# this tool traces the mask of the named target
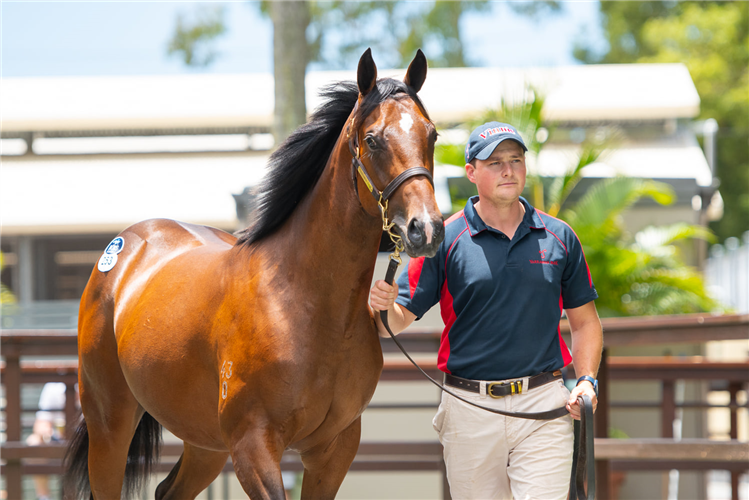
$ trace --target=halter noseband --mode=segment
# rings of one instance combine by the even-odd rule
[[[357,198],[359,198],[357,178],[357,172],[364,182],[380,209],[383,223],[383,231],[387,232],[396,249],[390,257],[400,263],[399,253],[405,248],[401,237],[392,231],[395,222],[389,222],[387,212],[389,198],[405,181],[412,177],[419,176],[426,176],[433,188],[434,184],[431,172],[423,167],[412,167],[402,172],[391,181],[383,191],[379,191],[368,174],[361,160],[361,152],[358,142],[358,131],[352,130],[354,121],[352,117],[348,135],[349,135],[348,145],[352,156],[352,177]]]

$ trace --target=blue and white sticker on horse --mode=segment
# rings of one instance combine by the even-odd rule
[[[105,254],[119,254],[122,250],[124,246],[124,239],[118,236],[109,243],[105,250]]]
[[[100,272],[108,272],[115,266],[118,260],[117,254],[121,252],[124,246],[124,239],[121,237],[117,237],[110,242],[106,248],[104,253],[100,258],[98,262],[97,267]]]

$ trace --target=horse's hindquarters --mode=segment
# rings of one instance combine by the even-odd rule
[[[81,303],[79,342],[82,373],[89,375],[88,386],[93,385],[100,401],[114,400],[125,393],[173,433],[203,448],[227,450],[220,437],[217,413],[218,388],[215,347],[211,325],[211,310],[216,308],[216,298],[222,295],[222,271],[225,254],[232,248],[233,237],[214,229],[164,220],[153,220],[137,224],[120,233],[124,244],[115,266],[107,272],[94,270]],[[108,403],[99,403],[104,413]]]

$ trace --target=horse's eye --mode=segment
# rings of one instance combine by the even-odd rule
[[[377,147],[377,143],[375,139],[371,136],[367,136],[366,138],[365,136],[365,141],[370,149],[374,149]]]

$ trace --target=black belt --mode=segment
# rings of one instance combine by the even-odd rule
[[[486,394],[493,398],[501,398],[509,395],[520,394],[533,388],[538,387],[553,381],[562,379],[561,371],[558,370],[553,372],[546,372],[533,376],[528,379],[527,387],[523,387],[523,379],[519,379],[505,382],[486,382]],[[445,374],[445,384],[472,392],[476,393],[480,393],[480,382],[459,377],[449,374]]]

